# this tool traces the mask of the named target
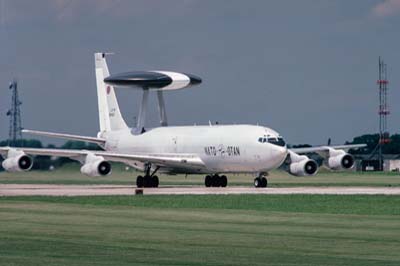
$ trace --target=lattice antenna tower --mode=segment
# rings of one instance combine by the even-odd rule
[[[16,79],[15,79],[10,83],[9,88],[12,92],[12,96],[11,105],[10,109],[7,112],[7,116],[9,116],[9,134],[8,145],[11,146],[16,146],[18,141],[18,140],[22,138],[21,129],[22,131],[21,114],[20,107],[22,103],[19,98],[18,91],[18,87]]]
[[[380,170],[383,170],[383,154],[382,149],[384,145],[390,142],[390,135],[387,128],[387,118],[390,113],[389,106],[387,101],[388,91],[388,85],[389,83],[387,75],[387,66],[379,56],[379,69],[378,78],[377,82],[379,91],[379,112],[378,110],[379,118],[379,144],[378,142],[379,148],[378,152],[379,154],[379,160]]]

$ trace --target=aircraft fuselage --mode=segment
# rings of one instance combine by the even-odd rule
[[[206,168],[195,170],[189,173],[256,173],[267,172],[280,166],[287,156],[287,148],[284,143],[274,144],[264,140],[281,138],[277,132],[271,129],[265,127],[248,125],[213,125],[211,126],[191,126],[161,127],[150,129],[141,134],[133,134],[131,130],[126,130],[110,132],[101,136],[107,140],[104,148],[108,151],[119,153],[171,154],[192,154],[200,157],[206,166]],[[188,173],[188,169],[173,168],[175,169],[168,169],[172,172],[183,172]],[[132,165],[140,169],[140,164],[136,165]]]

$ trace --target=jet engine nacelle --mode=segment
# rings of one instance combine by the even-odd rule
[[[2,162],[2,166],[6,171],[11,172],[15,172],[28,171],[32,168],[33,164],[33,162],[32,158],[27,155],[22,151],[20,151],[15,149],[11,149],[8,151],[7,158]]]
[[[111,165],[109,162],[105,161],[103,157],[101,156],[97,156],[93,154],[88,154],[86,157],[85,162],[81,168],[80,170],[82,174],[93,177],[100,176],[105,176],[111,173]]]
[[[304,155],[299,155],[295,153],[290,151],[289,153],[290,157],[290,161],[291,161],[288,168],[288,172],[293,175],[298,176],[311,176],[316,174],[318,170],[318,165],[315,160],[311,159],[308,157]]]
[[[333,170],[338,170],[349,169],[353,168],[354,164],[355,161],[353,156],[343,151],[335,151],[339,153],[339,154],[333,156],[329,156],[328,160],[327,161],[327,167]]]
[[[318,170],[318,165],[315,160],[310,159],[306,159],[304,160],[299,162],[291,163],[289,166],[289,173],[296,176],[311,176],[316,174]]]

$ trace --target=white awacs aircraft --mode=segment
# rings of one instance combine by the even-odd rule
[[[96,143],[104,150],[101,151],[0,147],[0,153],[5,159],[2,164],[4,169],[11,172],[31,170],[33,161],[29,155],[46,155],[71,158],[82,163],[81,172],[89,176],[103,176],[111,173],[111,162],[121,162],[144,172],[144,176],[138,176],[136,180],[137,187],[158,187],[159,181],[156,172],[195,174],[205,174],[205,186],[227,186],[228,181],[225,174],[234,173],[252,173],[256,176],[254,180],[254,187],[267,187],[267,181],[265,177],[270,170],[275,169],[284,164],[289,173],[296,176],[308,176],[317,174],[318,164],[303,153],[316,152],[324,157],[327,168],[336,170],[353,168],[354,164],[353,156],[344,151],[353,148],[360,148],[366,145],[323,146],[295,149],[288,149],[281,135],[270,128],[252,125],[221,125],[168,127],[163,95],[163,91],[180,89],[200,83],[201,79],[195,76],[181,73],[161,71],[129,72],[110,76],[104,53],[95,53],[95,61],[100,128],[97,137],[92,137],[28,130],[24,130],[25,133]],[[121,115],[113,86],[143,89],[142,102],[136,127],[129,128]],[[149,90],[157,91],[161,123],[161,127],[145,129],[144,124]]]

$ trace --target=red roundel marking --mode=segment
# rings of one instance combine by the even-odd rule
[[[109,94],[111,90],[110,86],[107,86],[106,90],[107,94]]]

